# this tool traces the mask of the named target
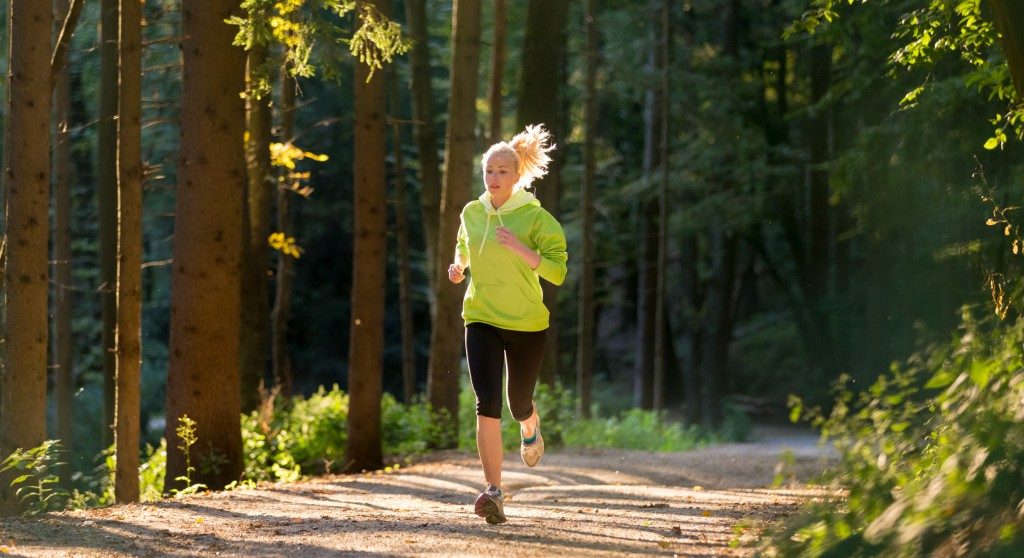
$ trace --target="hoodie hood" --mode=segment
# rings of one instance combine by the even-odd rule
[[[540,206],[540,203],[535,196],[524,188],[517,188],[512,194],[508,200],[497,209],[493,208],[491,192],[485,190],[482,195],[478,198],[482,203],[487,214],[492,215],[498,215],[511,212],[523,206],[532,205]]]

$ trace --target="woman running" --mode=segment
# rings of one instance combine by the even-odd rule
[[[482,157],[485,190],[479,198],[467,204],[462,211],[454,262],[448,269],[449,280],[457,284],[464,280],[466,268],[471,269],[471,277],[464,299],[462,315],[466,324],[465,342],[468,365],[476,398],[478,452],[487,485],[475,502],[475,513],[491,524],[506,522],[501,476],[503,452],[500,422],[502,402],[503,367],[507,365],[508,404],[512,415],[520,425],[522,459],[530,468],[538,464],[545,450],[533,395],[544,353],[549,313],[543,302],[540,277],[557,286],[565,279],[567,257],[565,236],[559,222],[544,209],[528,187],[534,179],[545,176],[550,158],[549,134],[542,125],[530,126],[511,140],[492,145]]]

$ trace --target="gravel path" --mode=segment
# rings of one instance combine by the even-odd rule
[[[0,553],[24,556],[363,556],[426,555],[491,556],[622,556],[626,555],[751,556],[759,531],[768,524],[794,512],[802,502],[827,495],[821,489],[795,483],[820,473],[835,456],[817,445],[816,436],[788,428],[759,429],[755,443],[721,445],[683,453],[660,453],[612,450],[549,452],[537,469],[527,469],[514,453],[506,456],[505,484],[510,496],[505,508],[510,522],[494,527],[472,514],[472,503],[482,481],[474,455],[450,452],[439,453],[392,473],[322,477],[303,482],[195,496],[178,500],[45,515],[40,518],[0,518]],[[785,488],[770,487],[778,471],[788,480]]]

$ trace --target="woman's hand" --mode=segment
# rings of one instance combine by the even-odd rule
[[[517,253],[532,269],[536,269],[540,262],[540,256],[521,242],[515,234],[511,230],[504,226],[498,226],[495,233],[496,238],[500,245]]]
[[[455,284],[461,283],[465,279],[464,272],[464,268],[458,264],[454,263],[449,265],[448,272],[448,277],[451,282]]]

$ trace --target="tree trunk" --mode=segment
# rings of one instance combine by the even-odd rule
[[[684,302],[682,315],[683,321],[683,352],[681,356],[685,409],[685,417],[690,424],[699,423],[701,415],[701,395],[700,379],[702,338],[698,313],[702,305],[698,271],[699,257],[699,247],[695,233],[692,233],[683,238],[681,245],[681,284]]]
[[[175,478],[186,474],[186,460],[176,433],[179,419],[185,414],[196,422],[197,443],[191,447],[191,465],[197,468],[191,479],[216,490],[239,478],[241,471],[239,336],[240,332],[240,272],[243,230],[239,218],[245,186],[244,127],[244,106],[239,96],[244,84],[244,53],[232,44],[235,31],[224,21],[237,11],[238,3],[231,0],[184,0],[182,7],[184,68],[181,110],[181,153],[174,236],[166,437],[168,444],[166,487],[183,486]]]
[[[5,170],[6,183],[5,212],[7,251],[3,276],[5,303],[2,328],[3,340],[0,381],[0,455],[5,457],[16,448],[30,449],[40,445],[46,437],[48,246],[50,158],[51,76],[50,69],[52,11],[51,3],[34,0],[11,0],[8,6],[9,59]],[[16,509],[13,491],[9,489],[10,473],[0,474],[0,515]]]
[[[556,142],[565,140],[565,127],[561,87],[565,77],[565,33],[569,9],[569,0],[529,0],[521,63],[522,67],[517,110],[517,121],[519,131],[529,124],[545,123]],[[540,375],[541,382],[552,386],[559,366],[559,315],[557,301],[557,287],[542,280],[543,300],[550,312],[550,326],[546,338],[547,347]],[[547,176],[535,182],[538,197],[544,207],[557,219],[560,213],[561,185],[560,173],[564,149],[551,152],[552,159]]]
[[[57,39],[51,60],[51,80],[55,90],[58,85],[61,73],[65,71],[67,66],[67,52],[73,35],[78,23],[85,0],[58,0],[57,11],[63,19],[55,23],[61,26],[57,30]]]
[[[118,0],[101,0],[101,6],[99,110],[97,129],[97,153],[96,184],[98,200],[99,226],[100,295],[101,305],[104,391],[103,406],[103,448],[109,447],[113,442],[116,378],[115,346],[116,306],[115,286],[116,282],[117,230],[117,128],[116,115],[118,108]]]
[[[416,139],[418,154],[419,181],[421,186],[420,199],[426,257],[426,267],[431,294],[430,301],[432,314],[436,303],[434,296],[436,290],[434,269],[439,265],[438,259],[446,261],[449,253],[448,246],[437,254],[441,187],[438,156],[438,134],[435,119],[434,101],[431,83],[431,68],[426,6],[426,0],[405,0],[408,25],[408,33],[414,44],[410,54],[411,84],[413,96],[413,118],[417,122]]]
[[[292,393],[292,378],[291,361],[287,337],[290,318],[294,285],[294,261],[292,257],[279,251],[277,255],[275,302],[272,314],[272,366],[275,385],[279,387],[281,395],[288,399]],[[285,65],[281,73],[281,142],[290,143],[294,136],[295,85]],[[277,229],[290,237],[293,226],[290,207],[290,196],[294,194],[287,189],[279,186],[277,196]]]
[[[115,498],[118,503],[138,502],[140,494],[139,471],[141,343],[141,268],[143,256],[141,128],[141,39],[142,9],[138,0],[119,0],[119,98],[117,142],[118,194],[117,282],[116,293],[117,322],[116,333],[116,396],[115,435],[116,451]]]
[[[501,141],[502,137],[502,86],[505,62],[506,44],[506,0],[494,0],[494,29],[491,64],[491,77],[488,98],[490,110],[490,118],[489,135],[491,144]]]
[[[813,303],[819,306],[828,293],[829,243],[829,174],[826,167],[828,160],[828,108],[820,106],[829,90],[831,63],[831,46],[818,45],[813,48],[811,54],[811,103],[817,105],[809,123],[810,175],[810,229],[807,282],[809,286],[809,293]]]
[[[451,285],[447,278],[447,267],[453,254],[461,209],[470,198],[470,185],[473,180],[473,161],[476,148],[475,128],[480,36],[480,0],[454,0],[452,26],[451,87],[449,105],[449,120],[446,133],[442,195],[439,226],[438,259],[433,269],[436,304],[433,313],[428,380],[429,401],[434,410],[449,414],[443,417],[445,431],[453,434],[448,441],[453,447],[457,440],[457,424],[461,351],[464,327],[461,317],[460,304],[464,289]]]
[[[269,354],[270,336],[268,289],[268,238],[271,232],[272,198],[275,182],[272,177],[269,150],[271,138],[271,112],[268,97],[256,99],[252,92],[254,88],[254,73],[268,60],[266,47],[254,45],[247,54],[246,68],[247,84],[246,116],[248,139],[246,143],[247,186],[243,203],[244,226],[241,334],[241,399],[243,412],[247,413],[257,408],[260,400],[260,388],[265,376]]]
[[[1003,50],[1008,63],[1012,80],[1014,84],[1018,99],[1024,99],[1024,5],[1016,0],[988,0],[994,14],[995,25],[1002,38]]]
[[[55,112],[56,128],[54,154],[54,196],[53,265],[54,286],[53,307],[53,361],[55,368],[54,392],[56,416],[56,436],[67,451],[74,451],[73,420],[74,370],[72,328],[73,295],[71,265],[71,224],[72,203],[71,186],[74,182],[74,171],[72,162],[69,127],[71,107],[71,75],[67,64],[61,64],[54,78],[55,84]],[[65,14],[69,9],[69,0],[59,0],[56,13]]]
[[[394,207],[396,222],[396,265],[398,272],[399,309],[400,313],[403,399],[406,404],[411,404],[416,392],[416,375],[411,286],[411,261],[406,196],[406,182],[404,152],[399,114],[398,76],[393,66],[389,70],[390,96],[392,100],[392,148],[394,155]]]
[[[582,417],[589,418],[591,414],[594,358],[594,290],[594,210],[595,150],[598,101],[597,96],[596,79],[598,64],[597,5],[595,0],[585,0],[586,55],[584,144],[583,149],[584,171],[580,195],[580,225],[582,270],[580,278],[577,359],[577,390],[580,405],[579,412]]]
[[[370,67],[356,62],[354,81],[354,185],[353,264],[348,385],[349,401],[348,430],[345,472],[356,472],[383,468],[381,432],[381,403],[383,364],[383,326],[385,299],[386,270],[387,190],[385,174],[386,140],[385,135],[386,97],[385,84],[381,77],[367,82]],[[383,9],[382,0],[357,1],[357,5]]]
[[[665,0],[661,10],[661,31],[659,40],[656,42],[658,50],[658,71],[660,75],[659,96],[661,118],[657,122],[657,130],[651,130],[660,136],[658,141],[660,174],[660,184],[658,202],[658,238],[654,327],[653,386],[652,408],[656,410],[663,410],[665,403],[666,379],[666,346],[673,342],[671,335],[666,332],[667,321],[665,316],[666,300],[666,274],[668,246],[668,224],[669,184],[668,165],[670,116],[668,98],[670,93],[669,84],[669,66],[668,62],[670,35],[669,1]]]
[[[715,226],[710,233],[709,249],[712,259],[712,275],[708,285],[705,309],[706,316],[704,332],[705,345],[701,355],[701,383],[702,421],[705,427],[713,430],[720,427],[722,416],[722,399],[727,382],[728,366],[728,351],[732,336],[733,317],[731,312],[733,307],[733,294],[736,270],[737,241],[734,235]]]
[[[661,384],[655,382],[655,351],[658,305],[659,231],[660,200],[655,189],[655,172],[663,165],[662,132],[661,126],[664,119],[661,84],[652,80],[646,92],[644,116],[644,147],[643,170],[647,187],[641,203],[641,227],[637,305],[637,326],[636,357],[634,384],[634,406],[646,409],[654,408],[655,393],[661,389]],[[648,59],[648,74],[661,75],[664,62],[658,33],[654,34]]]

